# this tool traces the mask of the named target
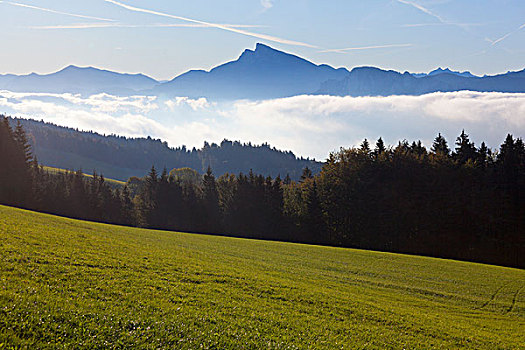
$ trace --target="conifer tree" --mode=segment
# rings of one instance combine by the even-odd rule
[[[306,166],[303,170],[301,177],[301,182],[303,182],[308,179],[312,179],[313,177],[312,171],[307,167]]]
[[[462,132],[456,140],[456,146],[455,151],[453,155],[454,160],[460,164],[464,164],[471,160],[476,160],[477,156],[477,151],[474,145],[474,143],[470,141],[469,136],[463,129]]]
[[[209,232],[218,232],[220,224],[219,199],[216,182],[215,178],[213,174],[210,166],[209,165],[206,174],[204,174],[202,182],[203,192],[204,209],[204,213],[206,217],[206,227]]]
[[[386,151],[386,148],[384,142],[381,137],[377,140],[374,151],[374,155],[377,157],[382,154]]]
[[[365,138],[361,144],[360,147],[360,149],[363,153],[368,154],[370,153],[370,146],[369,141]]]
[[[434,154],[448,157],[450,154],[450,150],[448,146],[448,144],[445,138],[439,133],[437,137],[435,139],[432,145],[431,150]]]

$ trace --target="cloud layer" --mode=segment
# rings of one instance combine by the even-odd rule
[[[439,131],[446,136],[451,146],[463,128],[477,144],[485,140],[493,149],[500,145],[507,133],[511,133],[518,137],[525,136],[525,94],[463,92],[437,93],[419,96],[362,97],[304,96],[258,101],[211,102],[204,98],[196,99],[178,96],[168,100],[161,100],[154,96],[118,97],[106,94],[94,95],[86,98],[72,94],[29,94],[0,91],[0,108],[9,114],[47,121],[84,130],[92,130],[107,134],[114,133],[127,136],[150,136],[167,140],[171,146],[201,147],[204,141],[219,142],[225,138],[257,143],[267,142],[281,149],[291,150],[299,155],[325,159],[329,153],[340,148],[358,145],[365,138],[374,140],[381,136],[388,144],[394,144],[405,138],[410,141],[420,139],[428,146]]]

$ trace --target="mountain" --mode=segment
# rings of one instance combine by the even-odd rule
[[[259,145],[246,144],[224,140],[218,145],[205,143],[203,148],[189,150],[184,146],[177,148],[170,148],[166,142],[150,138],[127,138],[114,135],[106,136],[91,132],[84,132],[35,120],[10,118],[10,122],[14,125],[20,121],[28,135],[34,153],[41,164],[64,169],[75,170],[81,169],[88,174],[94,171],[107,177],[124,181],[133,176],[141,177],[147,174],[153,164],[160,172],[164,168],[170,169],[188,167],[204,174],[210,165],[216,177],[226,173],[237,174],[241,172],[248,174],[252,169],[254,173],[274,177],[279,175],[283,178],[288,174],[293,180],[298,180],[304,168],[309,167],[314,174],[320,171],[322,163],[309,159],[299,158],[289,151],[281,151],[271,147],[267,144]]]
[[[344,68],[336,69],[327,65],[318,65],[300,57],[280,51],[259,43],[254,50],[248,49],[243,52],[238,59],[218,66],[209,71],[199,70],[192,70],[182,74],[167,82],[160,82],[141,74],[125,74],[89,67],[84,68],[69,66],[55,73],[44,75],[32,74],[21,76],[9,74],[0,76],[0,89],[21,92],[42,92],[95,94],[103,92],[116,95],[127,95],[136,94],[164,96],[170,98],[174,96],[201,97],[218,100],[282,98],[304,94],[323,94],[343,96],[358,96],[419,95],[438,91],[446,92],[466,90],[476,91],[515,92],[525,92],[525,70],[492,76],[477,77],[468,72],[460,72],[439,68],[428,73],[404,73],[372,67],[357,67],[349,71]]]
[[[418,78],[409,72],[401,73],[390,70],[384,70],[373,67],[359,67],[351,70],[347,76],[339,80],[329,80],[321,84],[321,88],[315,94],[345,96],[378,96],[401,95],[419,95],[436,92],[449,92],[466,90],[484,92],[525,92],[525,70],[492,76],[476,77],[467,77],[445,72]]]
[[[247,99],[252,98],[257,99],[286,97],[304,94],[311,94],[318,90],[322,82],[332,79],[342,79],[350,73],[344,68],[336,69],[327,65],[317,65],[297,56],[280,51],[259,43],[254,50],[245,50],[237,60],[229,62],[214,68],[208,72],[201,70],[193,70],[183,74],[166,83],[160,85],[153,90],[157,93],[182,96],[233,99]]]
[[[52,74],[41,75],[34,73],[19,76],[10,74],[0,76],[0,89],[16,92],[76,93],[87,94],[94,94],[103,92],[116,95],[127,95],[152,88],[159,83],[155,80],[142,74],[126,74],[103,70],[91,67],[79,67],[71,65],[61,70]]]
[[[453,71],[448,68],[443,69],[440,67],[428,73],[412,73],[413,76],[419,78],[428,76],[432,76],[440,74],[451,74],[464,77],[472,78],[477,77],[471,73],[467,71],[461,72],[457,71]]]

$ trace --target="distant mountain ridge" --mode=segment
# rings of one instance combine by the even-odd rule
[[[200,97],[233,99],[254,98],[258,99],[286,97],[312,93],[319,89],[321,83],[330,79],[342,79],[349,74],[345,68],[336,69],[327,65],[318,65],[297,56],[276,50],[264,44],[257,44],[255,50],[245,50],[237,60],[229,62],[214,68],[208,72],[200,70],[193,70],[183,74],[166,83],[160,85],[155,88],[153,92],[172,94],[193,97]]]
[[[464,77],[472,78],[477,77],[468,71],[461,72],[457,71],[453,71],[448,68],[444,69],[440,67],[428,73],[412,73],[412,75],[419,78],[420,77],[432,76],[440,74],[451,74]]]
[[[466,77],[455,74],[445,73],[430,75],[418,78],[407,72],[401,73],[392,70],[388,71],[373,67],[359,67],[351,70],[348,76],[340,80],[331,80],[324,82],[316,93],[322,95],[349,96],[379,96],[402,95],[421,95],[436,92],[445,92],[464,91],[521,93],[525,93],[525,70],[492,76],[476,77]]]
[[[404,73],[372,67],[356,67],[349,71],[345,68],[334,68],[325,64],[318,65],[300,57],[258,43],[254,50],[246,49],[237,59],[218,66],[209,71],[199,70],[191,70],[178,76],[168,82],[161,82],[141,74],[125,74],[89,67],[84,68],[69,66],[55,73],[44,75],[32,74],[20,76],[9,74],[0,76],[0,89],[18,92],[41,92],[94,94],[103,92],[118,95],[131,95],[136,94],[165,96],[170,99],[174,96],[201,97],[230,100],[241,99],[263,99],[288,97],[305,94],[323,94],[341,96],[364,96],[419,95],[434,92],[446,92],[466,90],[485,92],[525,92],[525,70],[490,76],[478,77],[467,71],[463,72],[454,71],[448,68],[439,68],[428,73]]]
[[[127,95],[150,89],[159,84],[156,80],[142,74],[128,74],[109,71],[91,67],[79,67],[71,65],[57,72],[49,74],[41,75],[34,73],[26,75],[0,75],[0,89],[16,92],[77,93],[88,94],[105,93],[119,95]]]

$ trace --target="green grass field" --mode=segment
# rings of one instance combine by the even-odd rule
[[[46,171],[52,174],[60,174],[68,172],[68,170],[52,167],[47,166],[43,166],[44,171]],[[126,183],[126,182],[118,180],[105,178],[105,182],[109,185],[113,187],[123,187]],[[87,174],[83,173],[84,176],[92,180],[93,176],[94,175],[90,174]]]
[[[432,348],[525,349],[525,271],[495,266],[385,253],[138,229],[85,222],[0,206],[0,348],[65,348],[232,349],[427,349]]]

